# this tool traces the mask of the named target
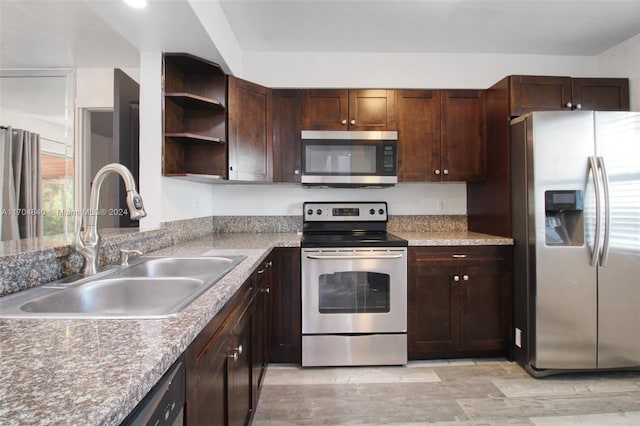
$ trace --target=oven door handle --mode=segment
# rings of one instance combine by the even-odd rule
[[[387,255],[306,255],[307,259],[326,260],[336,260],[369,259],[399,259],[403,257],[403,254],[389,254]]]

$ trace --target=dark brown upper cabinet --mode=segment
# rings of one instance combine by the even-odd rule
[[[273,142],[273,117],[272,94],[271,89],[229,75],[228,92],[228,112],[229,116],[228,127],[228,172],[229,180],[264,182],[272,182]]]
[[[442,181],[464,181],[469,182],[480,181],[484,178],[485,164],[485,96],[484,91],[474,90],[448,90],[442,92],[441,143],[442,150],[441,167]]]
[[[280,182],[301,183],[301,158],[302,102],[302,91],[295,89],[275,89],[273,93],[273,149],[273,182]]]
[[[486,131],[487,135],[485,180],[467,185],[467,205],[468,229],[471,231],[503,236],[511,236],[509,147],[510,143],[510,118],[533,111],[548,110],[569,110],[566,102],[571,102],[571,108],[576,108],[578,104],[584,110],[606,110],[629,111],[629,81],[624,78],[583,78],[532,76],[516,76],[505,77],[486,90]]]
[[[375,89],[344,90],[339,89],[312,89],[304,91],[302,107],[303,130],[396,130],[395,99],[393,90]]]
[[[164,139],[163,148],[163,175],[168,176],[183,176],[188,174],[205,175],[213,175],[226,178],[227,149],[226,144],[226,133],[227,113],[226,109],[227,89],[227,78],[218,64],[201,59],[187,53],[164,53],[163,58]]]
[[[396,90],[396,102],[398,109],[398,178],[400,182],[478,181],[483,179],[485,158],[485,115],[484,92],[476,90]]]
[[[572,96],[575,107],[586,110],[611,111],[630,111],[629,88],[629,81],[625,78],[572,78]]]
[[[595,110],[629,110],[629,94],[628,79],[608,78],[580,78],[545,76],[516,76],[505,77],[509,80],[510,106],[510,116],[516,116],[535,111],[572,110],[576,109]]]
[[[396,90],[396,98],[398,125],[398,182],[418,182],[441,181],[440,176],[434,174],[434,170],[440,169],[441,146],[441,92],[436,90]]]

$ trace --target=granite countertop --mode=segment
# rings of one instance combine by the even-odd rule
[[[445,232],[404,232],[394,232],[395,235],[408,240],[410,246],[460,246],[483,245],[513,245],[513,239],[509,238],[490,235],[467,231]]]
[[[0,423],[4,425],[48,425],[52,424],[73,425],[118,425],[175,361],[191,342],[248,278],[273,247],[299,247],[300,235],[296,233],[256,233],[236,234],[211,234],[201,239],[176,244],[147,254],[167,256],[243,255],[247,258],[233,270],[177,315],[163,319],[146,320],[66,320],[0,319]],[[401,232],[396,234],[409,240],[410,245],[496,245],[513,244],[510,239],[472,233],[421,233]]]

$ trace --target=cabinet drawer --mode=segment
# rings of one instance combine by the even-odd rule
[[[431,246],[429,247],[410,247],[409,250],[408,262],[410,266],[423,266],[434,261],[441,262],[484,261],[492,261],[504,259],[510,255],[510,246]]]

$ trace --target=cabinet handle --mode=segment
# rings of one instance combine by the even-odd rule
[[[435,175],[440,175],[440,173],[441,173],[439,169],[436,169],[434,172]]]
[[[258,270],[257,272],[258,274],[262,274],[268,269],[272,266],[272,261],[268,261],[270,262],[265,262],[263,265],[263,269]]]
[[[242,354],[243,352],[243,347],[244,346],[240,345],[234,350],[239,354]]]
[[[455,258],[465,258],[468,256],[465,254],[453,254],[452,257]]]
[[[300,170],[299,169],[295,169],[294,172],[295,175],[299,175],[300,174]]]
[[[350,122],[351,125],[355,125],[356,124],[356,120],[354,119],[353,118]]]
[[[341,122],[342,125],[346,125],[347,124],[347,120],[345,119],[344,118]]]
[[[457,275],[456,274],[453,278],[453,279],[455,282],[459,282],[460,281],[460,277]]]
[[[229,355],[229,358],[233,359],[234,362],[237,362],[239,357],[238,353],[239,352],[235,351],[233,353]]]
[[[270,288],[268,287],[264,289],[262,289],[262,291],[263,293],[270,294]]]
[[[566,102],[565,104],[565,108],[571,109],[573,106],[574,105],[570,102]]]
[[[575,109],[578,110],[582,109],[582,105],[579,103],[575,105]]]
[[[469,276],[465,274],[466,275],[462,275],[464,276],[462,277],[464,281],[468,281],[469,280]]]
[[[443,172],[443,174],[448,175],[449,173],[448,169],[444,169]]]

